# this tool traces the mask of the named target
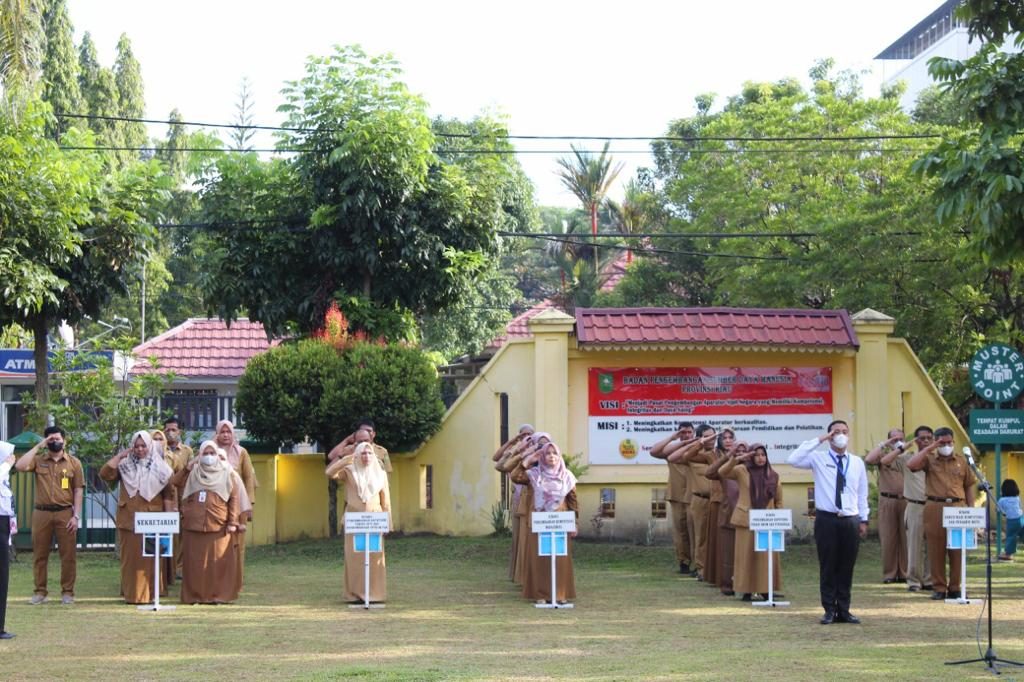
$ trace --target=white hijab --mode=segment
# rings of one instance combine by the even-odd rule
[[[388,482],[386,473],[383,469],[370,443],[365,442],[357,445],[353,453],[354,457],[352,462],[348,466],[352,473],[352,477],[355,484],[359,498],[365,503],[379,495],[380,491],[386,487]],[[361,454],[369,449],[370,456],[368,464],[363,464]]]
[[[130,442],[129,456],[123,459],[118,465],[121,483],[130,498],[140,494],[146,501],[151,501],[164,490],[173,472],[163,459],[155,454],[151,435],[145,429],[135,433]],[[149,456],[140,459],[134,453],[134,443],[140,438],[144,441]]]

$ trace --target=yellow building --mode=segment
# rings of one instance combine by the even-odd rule
[[[868,308],[850,317],[845,311],[700,308],[696,309],[577,309],[575,318],[549,308],[528,321],[529,336],[508,339],[447,412],[441,430],[410,457],[395,459],[395,524],[403,531],[448,534],[484,534],[492,532],[492,512],[502,499],[502,477],[492,468],[491,453],[524,422],[550,433],[566,455],[577,455],[589,468],[579,482],[580,534],[640,540],[668,533],[664,496],[667,474],[666,465],[650,458],[647,449],[680,421],[707,422],[714,426],[733,425],[742,440],[768,442],[771,461],[783,480],[785,505],[793,509],[796,532],[809,532],[809,500],[813,502],[811,473],[782,464],[792,445],[823,432],[832,417],[850,422],[852,450],[863,456],[895,425],[909,431],[921,424],[953,427],[959,447],[968,437],[905,340],[892,336],[895,320]],[[1010,457],[1005,476],[1021,475]],[[602,417],[602,407],[620,410],[617,417]],[[668,395],[677,395],[678,403],[662,402]],[[680,408],[664,415],[666,405]],[[632,415],[621,409],[629,401]]]

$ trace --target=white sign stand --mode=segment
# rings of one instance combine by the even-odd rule
[[[977,599],[971,600],[967,598],[967,550],[976,548],[976,542],[972,544],[967,540],[975,534],[975,529],[986,527],[985,509],[969,507],[944,507],[943,512],[943,527],[947,529],[947,549],[958,549],[961,553],[961,588],[959,598],[946,598],[945,603],[963,605],[976,604],[985,601]],[[957,544],[953,539],[960,539]]]
[[[364,545],[364,601],[362,605],[352,603],[349,607],[367,610],[384,608],[384,603],[370,603],[370,566],[371,540],[373,536],[383,535],[389,531],[389,516],[387,512],[345,512],[344,517],[345,535],[363,535]],[[377,547],[383,547],[379,543]]]
[[[143,552],[145,556],[145,535],[151,535],[155,536],[154,551],[154,584],[152,589],[154,600],[152,604],[137,605],[137,610],[144,611],[166,611],[175,610],[176,605],[161,605],[160,600],[160,563],[163,558],[161,550],[161,538],[165,536],[170,537],[179,532],[179,512],[136,512],[134,533],[143,535]]]
[[[535,604],[535,608],[550,609],[574,609],[574,603],[557,603],[557,586],[556,563],[557,555],[565,556],[567,552],[568,540],[563,540],[566,551],[562,552],[558,551],[558,540],[564,538],[567,533],[576,532],[576,520],[574,512],[533,512],[531,516],[531,530],[538,535],[538,548],[539,556],[544,556],[541,540],[544,534],[550,537],[550,570],[551,602]]]
[[[751,602],[752,606],[759,607],[769,607],[790,606],[790,601],[775,601],[774,596],[774,559],[775,537],[779,537],[781,541],[778,551],[782,552],[785,548],[784,540],[785,536],[784,531],[792,529],[792,511],[788,509],[749,510],[749,529],[754,533],[767,532],[767,546],[763,549],[757,547],[755,538],[755,551],[766,551],[768,566],[768,593],[766,601]]]

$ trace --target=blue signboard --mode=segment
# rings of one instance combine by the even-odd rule
[[[0,349],[0,378],[32,378],[35,373],[34,351],[30,349]],[[113,351],[65,351],[70,357],[77,353],[82,353],[88,356],[94,356],[103,358],[107,361],[113,363]],[[86,362],[80,365],[77,369],[85,370],[95,368],[94,364]],[[50,351],[47,356],[52,358],[54,351]],[[47,371],[53,371],[51,366]]]
[[[566,533],[539,533],[539,556],[552,556],[552,538],[554,538],[554,552],[555,556],[567,556],[567,552]]]
[[[380,533],[369,533],[369,552],[380,552],[382,536]],[[358,533],[353,535],[354,548],[356,552],[366,552],[366,540],[367,534]]]

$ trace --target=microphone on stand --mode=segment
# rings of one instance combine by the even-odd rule
[[[978,489],[986,492],[991,490],[991,486],[983,474],[978,467],[976,461],[974,460],[972,451],[969,446],[964,446],[962,451],[968,462],[978,481]]]

